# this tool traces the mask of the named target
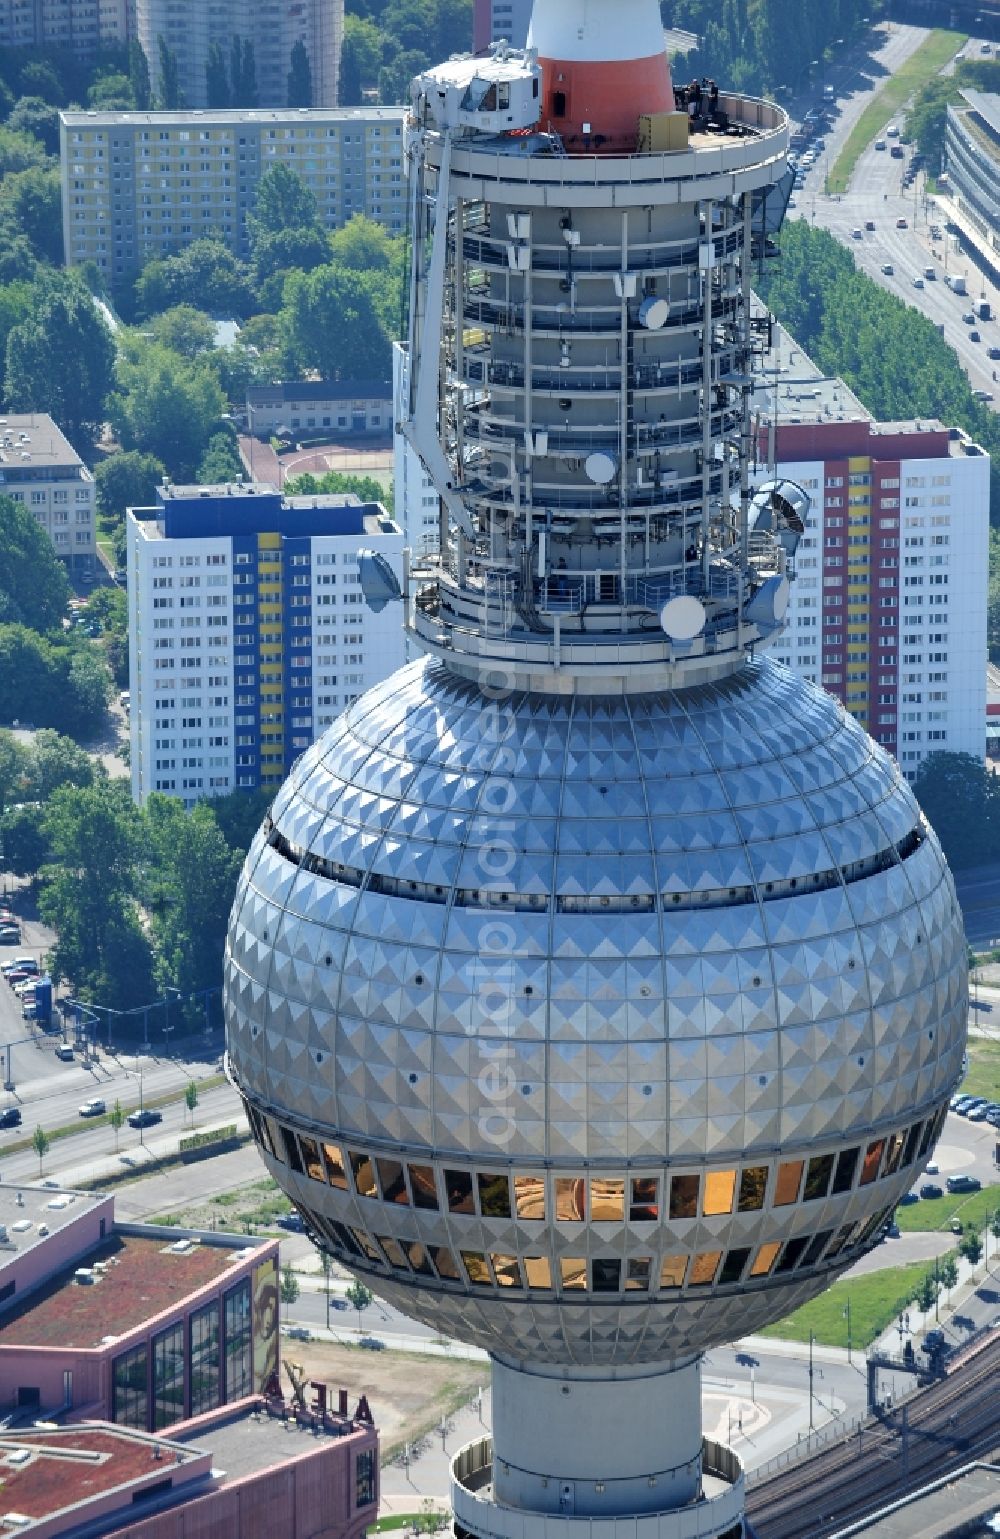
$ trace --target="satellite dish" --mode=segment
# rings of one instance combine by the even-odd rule
[[[384,556],[371,550],[361,549],[358,553],[358,566],[360,583],[366,604],[375,613],[379,613],[391,602],[401,600],[402,594],[398,579],[389,562]]]
[[[793,556],[803,533],[810,506],[810,497],[799,484],[786,480],[765,482],[755,492],[749,507],[749,529],[773,533],[788,555]]]
[[[612,453],[601,451],[596,451],[587,457],[585,463],[585,471],[588,477],[596,485],[607,485],[612,481],[617,473],[618,465],[617,457]]]
[[[777,628],[783,621],[787,611],[791,586],[785,576],[775,576],[767,579],[745,608],[745,618],[767,631]]]
[[[665,602],[660,612],[661,627],[670,639],[676,641],[691,641],[703,631],[706,621],[706,610],[700,600],[692,595],[682,595]]]
[[[669,305],[667,300],[654,296],[649,296],[641,303],[638,313],[639,322],[645,328],[651,330],[660,330],[666,323],[669,316]]]

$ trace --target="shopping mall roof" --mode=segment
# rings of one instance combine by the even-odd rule
[[[174,1236],[167,1229],[159,1237],[115,1231],[106,1240],[63,1267],[0,1320],[0,1346],[34,1346],[94,1349],[132,1330],[184,1300],[244,1260],[258,1247],[254,1244],[236,1247],[220,1238],[218,1243]]]
[[[123,1428],[84,1425],[44,1428],[27,1432],[0,1433],[0,1536],[30,1531],[30,1522],[48,1519],[119,1489],[140,1483],[158,1485],[184,1467],[186,1480],[211,1475],[211,1457],[206,1450]]]
[[[53,1186],[34,1187],[0,1183],[0,1273],[6,1264],[76,1220],[103,1207],[113,1213],[113,1200],[108,1195],[66,1190]]]

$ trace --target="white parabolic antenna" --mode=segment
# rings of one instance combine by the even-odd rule
[[[618,465],[616,456],[610,453],[602,451],[595,451],[588,456],[585,462],[585,471],[589,479],[597,485],[608,485],[613,479],[617,472]]]
[[[663,630],[673,640],[680,641],[693,639],[701,633],[706,623],[706,611],[700,600],[692,595],[681,595],[670,600],[661,608],[660,621]]]

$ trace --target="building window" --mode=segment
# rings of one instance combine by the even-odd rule
[[[250,1296],[250,1284],[248,1279],[225,1294],[225,1401],[231,1402],[253,1393],[252,1370]]]
[[[196,1416],[218,1407],[220,1403],[220,1368],[219,1305],[217,1301],[191,1315],[190,1332],[191,1415]]]
[[[147,1348],[144,1344],[115,1358],[113,1365],[113,1395],[112,1418],[117,1424],[144,1430],[148,1428]]]
[[[374,1504],[376,1498],[376,1484],[375,1451],[370,1449],[361,1452],[356,1456],[355,1475],[355,1507],[360,1508]]]
[[[179,1322],[153,1340],[152,1348],[153,1354],[153,1430],[158,1431],[184,1419],[184,1322]]]

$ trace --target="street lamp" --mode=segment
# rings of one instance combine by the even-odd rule
[[[809,1362],[808,1367],[809,1389],[809,1426],[810,1434],[814,1429],[814,1360],[813,1356],[814,1346],[814,1332],[810,1329],[809,1338]]]
[[[170,1023],[170,996],[175,995],[179,1000],[183,998],[182,991],[174,986],[166,986],[164,1002],[165,1013],[164,1030],[164,1050],[165,1056],[169,1056],[169,1038],[174,1028]]]
[[[847,1326],[847,1352],[849,1365],[852,1365],[852,1328],[851,1305],[850,1293],[847,1294],[846,1307],[843,1313],[846,1318]]]

